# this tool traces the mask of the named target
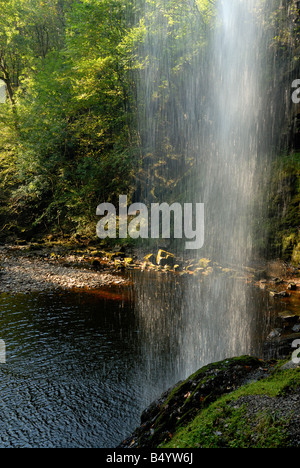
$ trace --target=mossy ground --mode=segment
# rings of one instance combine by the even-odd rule
[[[242,387],[228,395],[223,396],[202,411],[187,425],[179,428],[168,443],[162,445],[163,448],[218,448],[222,447],[231,448],[282,448],[291,446],[288,432],[289,414],[285,418],[278,416],[276,412],[266,409],[254,414],[249,413],[246,405],[237,405],[238,400],[247,397],[267,396],[275,399],[288,394],[300,386],[300,369],[282,370],[278,368],[266,379],[255,382]]]

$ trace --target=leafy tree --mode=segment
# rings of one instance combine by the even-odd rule
[[[96,206],[101,201],[117,197],[118,191],[130,192],[131,163],[133,140],[134,136],[130,124],[130,79],[126,75],[128,68],[123,49],[118,47],[127,31],[125,17],[130,14],[130,3],[119,0],[109,1],[86,0],[81,2],[54,0],[46,1],[9,1],[2,13],[8,31],[3,40],[6,44],[5,57],[13,56],[18,63],[18,75],[14,74],[15,66],[7,59],[5,81],[8,87],[11,104],[2,107],[1,121],[5,128],[15,128],[16,135],[15,144],[12,150],[15,156],[14,168],[15,172],[15,190],[11,190],[9,204],[14,207],[14,218],[24,223],[29,234],[35,230],[84,230],[90,219],[94,224]],[[15,118],[9,118],[11,107]]]

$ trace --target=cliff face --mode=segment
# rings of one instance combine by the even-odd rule
[[[264,362],[252,357],[244,356],[209,365],[201,369],[185,381],[180,383],[151,405],[142,415],[140,427],[125,441],[121,444],[120,448],[201,448],[240,448],[300,446],[300,369],[292,363],[285,364],[274,361]]]
[[[271,178],[266,196],[268,208],[268,216],[264,222],[267,227],[269,236],[267,244],[268,244],[269,257],[279,257],[288,262],[292,262],[295,266],[299,266],[300,262],[300,233],[299,229],[300,223],[300,152],[280,155],[273,164]]]
[[[300,262],[300,112],[300,94],[298,85],[300,78],[300,8],[299,0],[285,0],[277,3],[273,12],[273,19],[269,18],[268,24],[274,28],[269,50],[273,50],[273,56],[267,52],[266,63],[271,55],[273,61],[269,66],[271,71],[268,76],[268,91],[265,105],[266,119],[271,126],[268,130],[270,141],[265,143],[273,155],[270,161],[270,180],[267,184],[266,191],[263,197],[268,207],[268,214],[263,222],[269,234],[267,244],[267,253],[270,258],[279,257],[296,265]]]

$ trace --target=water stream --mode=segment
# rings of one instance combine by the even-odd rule
[[[143,3],[147,30],[139,51],[143,66],[137,91],[140,114],[141,149],[144,155],[143,168],[147,176],[140,194],[145,202],[164,202],[205,203],[205,240],[203,249],[187,252],[180,242],[167,245],[181,255],[188,255],[196,264],[203,256],[221,265],[238,269],[250,265],[254,259],[253,239],[259,220],[257,216],[257,195],[268,180],[268,157],[264,146],[270,139],[265,121],[270,117],[264,112],[265,98],[264,80],[265,76],[264,23],[265,5],[259,0],[218,0],[207,14],[213,15],[213,25],[203,29],[200,2],[182,2],[178,7],[178,17],[174,12],[174,1],[160,0],[160,9],[147,0]],[[189,370],[194,371],[198,364],[223,356],[225,348],[231,356],[252,348],[252,322],[255,318],[251,292],[239,278],[233,277],[230,282],[213,275],[203,283],[197,280],[189,282],[179,300],[175,291],[169,290],[170,304],[177,300],[187,313],[182,320],[187,333],[180,337],[180,357],[191,365]],[[167,329],[176,337],[177,322],[168,320]],[[264,182],[258,176],[258,167],[263,168],[265,175]]]

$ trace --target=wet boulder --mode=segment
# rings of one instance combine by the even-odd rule
[[[276,298],[286,298],[290,297],[290,294],[285,291],[278,292],[276,291],[270,291],[270,296]]]
[[[137,428],[129,438],[122,442],[119,448],[156,448],[161,444],[169,440],[174,432],[191,421],[204,409],[223,395],[227,394],[235,390],[254,378],[258,379],[257,374],[264,374],[263,368],[266,364],[256,358],[249,356],[242,356],[242,357],[230,359],[205,366],[185,381],[179,383],[169,390],[147,408],[141,416],[141,426]]]
[[[293,282],[289,283],[289,284],[287,289],[291,291],[295,291],[297,290],[297,286],[296,283]]]

